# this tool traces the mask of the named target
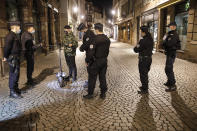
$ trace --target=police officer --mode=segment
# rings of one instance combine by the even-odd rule
[[[20,89],[18,88],[18,84],[20,73],[20,58],[21,48],[21,44],[17,36],[18,33],[19,35],[21,31],[20,28],[20,22],[16,21],[17,22],[8,22],[10,23],[10,27],[11,31],[9,33],[5,38],[4,56],[4,60],[2,61],[7,61],[9,65],[9,79],[10,97],[13,98],[22,98]]]
[[[177,23],[173,22],[168,25],[168,26],[170,29],[170,31],[164,36],[163,41],[164,39],[163,46],[165,50],[166,57],[166,61],[165,72],[167,76],[167,80],[168,79],[166,83],[163,84],[168,87],[166,90],[166,92],[174,91],[176,90],[176,86],[175,84],[176,82],[173,70],[173,65],[175,61],[176,55],[176,50],[180,49],[181,48],[180,41],[179,37],[176,31],[176,24]]]
[[[84,32],[83,41],[83,43],[80,47],[80,51],[83,52],[85,51],[86,53],[86,57],[85,59],[86,65],[90,64],[92,61],[90,57],[91,57],[90,54],[90,45],[93,44],[94,44],[94,39],[95,35],[94,32],[83,23],[82,23],[78,26],[77,30],[83,32]],[[88,85],[86,82],[86,86]]]
[[[35,31],[33,23],[27,23],[25,24],[26,26],[26,31],[22,34],[21,38],[22,46],[24,52],[24,56],[26,60],[27,64],[27,83],[25,84],[29,85],[33,85],[36,83],[33,80],[32,76],[34,69],[34,52],[36,48],[36,47],[33,42],[33,35],[31,35],[35,33]]]
[[[90,53],[89,53],[93,62],[89,63],[88,64],[89,79],[88,80],[88,94],[84,96],[84,98],[89,99],[93,98],[93,93],[94,91],[97,78],[97,75],[99,75],[100,86],[101,90],[100,98],[104,99],[106,97],[107,87],[106,79],[107,63],[107,58],[109,53],[110,43],[111,43],[109,39],[103,32],[103,26],[101,23],[97,23],[94,25],[95,33],[96,33],[95,40],[95,44],[91,44],[90,47]]]
[[[140,88],[140,91],[137,92],[140,94],[144,94],[148,93],[148,73],[150,70],[151,65],[152,61],[153,42],[152,36],[151,35],[148,31],[148,27],[147,26],[144,26],[140,27],[142,39],[140,40],[138,45],[134,48],[134,51],[137,53],[139,53],[139,61],[138,66],[139,68],[140,78],[142,85]]]
[[[77,79],[77,69],[75,59],[76,54],[76,50],[78,46],[78,42],[71,30],[71,27],[68,25],[67,24],[64,28],[65,35],[64,36],[63,43],[64,47],[65,59],[66,59],[67,65],[69,69],[69,78],[72,78],[72,82],[75,82]]]

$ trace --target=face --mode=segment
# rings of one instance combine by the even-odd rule
[[[98,30],[94,30],[94,31],[96,35],[100,32]]]
[[[84,30],[81,30],[81,32],[86,32],[86,29],[82,29]]]
[[[176,30],[176,26],[173,25],[169,27],[171,31],[172,30]]]
[[[144,37],[146,35],[145,32],[141,31],[141,37]]]
[[[64,31],[70,33],[71,31],[71,29],[64,29]]]
[[[35,34],[35,30],[34,27],[30,27],[29,26],[28,31],[33,34],[34,32]]]
[[[21,32],[20,27],[21,26],[15,25],[13,26],[11,26],[11,30],[16,33],[19,34]]]

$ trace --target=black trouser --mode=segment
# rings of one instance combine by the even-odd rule
[[[88,94],[91,95],[93,94],[95,88],[97,77],[97,75],[99,75],[99,79],[100,83],[101,94],[105,93],[107,90],[106,76],[107,66],[107,58],[101,58],[103,59],[98,59],[92,64],[88,66],[88,75],[89,73],[88,80]]]
[[[32,80],[32,76],[34,69],[34,54],[26,54],[25,57],[26,57],[27,67],[27,76],[28,82],[31,82]]]
[[[142,89],[148,89],[148,81],[149,83],[148,77],[148,73],[150,70],[150,69],[152,62],[152,57],[148,56],[149,57],[139,57],[139,62],[138,66],[139,68],[140,78],[142,85]]]
[[[9,65],[9,87],[11,91],[17,91],[18,89],[18,84],[20,73],[20,60],[17,60],[17,63],[14,68],[12,65]]]
[[[77,69],[75,60],[75,56],[65,56],[66,62],[69,69],[69,77],[72,77],[75,81],[77,78]]]
[[[173,70],[173,65],[175,61],[176,55],[176,53],[172,54],[174,55],[168,55],[167,53],[166,57],[166,61],[165,72],[167,76],[168,81],[167,82],[167,83],[172,84],[172,85],[176,83],[176,82]]]

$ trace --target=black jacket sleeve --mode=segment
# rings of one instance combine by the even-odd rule
[[[83,44],[81,45],[80,50],[81,52],[89,50],[90,43],[91,44],[95,43],[94,42],[94,38],[95,36],[93,32],[92,31],[88,31],[87,34],[84,35]]]
[[[33,41],[31,40],[27,40],[25,44],[25,47],[27,51],[33,51]]]
[[[149,43],[146,44],[144,40],[145,39],[141,39],[139,43],[139,47],[136,46],[134,49],[134,52],[138,53],[142,51],[142,50],[147,48],[148,44]]]
[[[13,36],[9,34],[5,39],[5,43],[4,52],[4,56],[7,60],[8,58],[11,53],[13,46],[14,41],[14,37]]]

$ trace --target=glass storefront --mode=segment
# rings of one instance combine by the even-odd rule
[[[187,40],[187,30],[188,18],[188,14],[186,11],[185,13],[181,13],[176,15],[175,18],[175,20],[177,24],[177,32],[178,32],[181,43],[181,50],[184,50],[185,48],[185,47]]]
[[[187,35],[188,19],[188,11],[187,11],[188,9],[186,8],[187,2],[182,2],[184,3],[181,3],[175,6],[175,21],[177,24],[177,32],[178,32],[181,43],[181,50],[185,50],[185,48],[187,41]]]
[[[149,27],[149,32],[150,32],[152,36],[154,41],[155,47],[155,49],[158,42],[158,10],[157,12],[154,8],[153,10],[149,10],[151,11],[145,13],[144,15],[143,13],[142,20],[142,25],[145,25]]]

